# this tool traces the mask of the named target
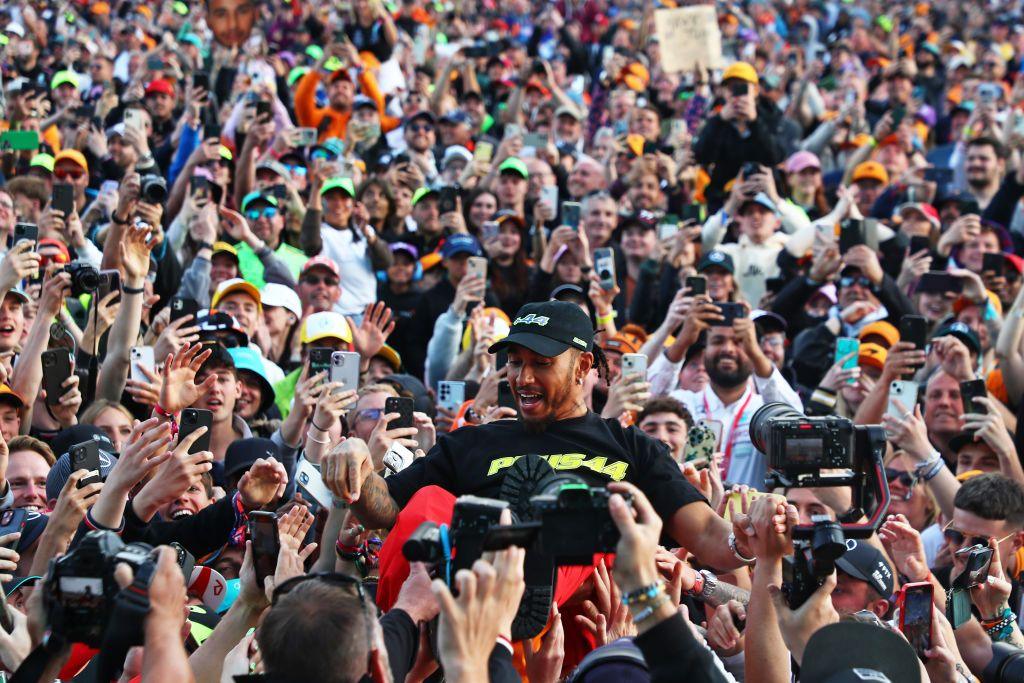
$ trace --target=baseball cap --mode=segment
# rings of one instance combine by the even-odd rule
[[[6,292],[5,297],[8,295],[13,296],[18,299],[23,303],[28,303],[30,299],[27,293],[19,287],[16,286]],[[0,385],[0,393],[3,393],[2,387],[7,385]]]
[[[835,563],[839,571],[867,583],[885,598],[891,597],[894,587],[893,571],[881,551],[870,544],[849,538],[846,542],[847,550]]]
[[[617,226],[619,230],[624,230],[632,226],[637,226],[643,229],[650,230],[656,229],[657,225],[657,217],[651,212],[644,209],[639,210],[620,217]]]
[[[173,97],[174,93],[173,85],[165,79],[155,79],[146,86],[144,94],[147,96],[155,94],[164,94]]]
[[[872,343],[864,343],[859,346],[858,365],[862,367],[871,367],[882,370],[888,353],[886,348],[878,344]]]
[[[212,255],[223,254],[227,254],[233,257],[238,262],[238,253],[236,248],[232,245],[223,241],[219,241],[214,243],[212,251]]]
[[[262,359],[257,351],[248,347],[236,347],[227,349],[237,370],[251,372],[257,377],[261,390],[261,403],[258,410],[264,411],[274,403],[275,397],[275,390],[267,378]]]
[[[280,160],[269,159],[260,162],[256,164],[255,169],[257,171],[265,170],[273,173],[282,178],[288,178],[288,170]],[[290,150],[295,154],[295,150]],[[300,154],[298,158],[302,158]]]
[[[750,317],[755,323],[758,329],[764,332],[786,332],[788,328],[786,320],[780,315],[773,312],[760,309],[756,309],[751,312]]]
[[[245,212],[249,206],[258,201],[268,204],[275,207],[279,206],[278,200],[273,196],[257,190],[249,193],[242,199],[241,206],[241,211]]]
[[[801,150],[790,156],[785,163],[785,171],[788,173],[798,173],[808,168],[821,169],[820,159],[812,152]]]
[[[469,162],[472,158],[472,153],[465,147],[461,145],[453,145],[446,148],[444,154],[441,165],[442,168],[447,167],[450,162],[454,160],[459,159]]]
[[[568,116],[577,121],[583,121],[582,117],[580,113],[576,108],[563,105],[556,110],[554,116],[557,118],[563,116]]]
[[[38,153],[32,157],[29,164],[30,168],[41,168],[51,173],[54,171],[55,160],[52,155],[45,153]]]
[[[774,214],[778,214],[778,210],[774,202],[763,192],[758,192],[754,197],[746,198],[739,206],[738,213],[742,214],[750,204],[757,204],[769,210]]]
[[[308,259],[300,271],[300,278],[306,274],[314,268],[319,267],[327,269],[336,277],[340,278],[340,272],[337,265],[334,260],[321,254]]]
[[[509,172],[518,174],[525,179],[529,179],[529,172],[524,162],[520,159],[516,157],[509,157],[499,165],[498,169],[499,173]]]
[[[432,124],[436,124],[436,118],[430,110],[421,109],[406,117],[403,125],[406,125],[418,119],[423,118],[428,120]]]
[[[25,406],[26,404],[25,400],[7,384],[0,384],[0,401],[5,401],[16,404],[20,408]]]
[[[439,193],[437,189],[428,186],[424,186],[416,189],[411,200],[411,205],[416,206],[419,202],[430,196],[438,197]]]
[[[361,108],[370,108],[376,111],[377,109],[377,104],[373,99],[360,93],[353,98],[352,109],[354,111]]]
[[[329,311],[314,313],[307,317],[303,322],[300,334],[300,341],[305,345],[322,339],[331,338],[339,339],[348,343],[352,343],[352,336],[350,327],[344,316],[338,313]]]
[[[436,414],[433,401],[423,382],[411,375],[402,373],[396,373],[380,379],[380,383],[392,384],[401,394],[413,398],[415,411],[422,412],[432,417]]]
[[[219,341],[218,334],[228,335],[236,346],[248,346],[249,342],[248,336],[241,327],[237,320],[229,313],[222,311],[213,311],[203,309],[196,316],[195,325],[200,329],[200,341]]]
[[[472,121],[467,113],[459,109],[455,109],[447,113],[440,118],[440,122],[454,125],[461,124],[471,125]]]
[[[646,338],[625,330],[619,330],[615,336],[607,340],[601,344],[602,349],[606,351],[616,352],[621,354],[630,353],[639,353]]]
[[[449,258],[460,253],[467,253],[473,256],[479,256],[483,254],[480,246],[476,239],[470,235],[458,233],[450,236],[446,238],[441,249],[442,258]]]
[[[874,161],[866,161],[857,165],[854,170],[852,178],[853,183],[863,180],[876,180],[884,184],[889,184],[889,177],[888,173],[883,165]]]
[[[79,86],[79,78],[77,74],[70,70],[62,70],[55,73],[51,80],[50,87],[53,90],[64,84],[68,84],[77,89]]]
[[[211,302],[211,307],[216,308],[220,301],[230,294],[241,292],[246,294],[252,298],[257,304],[262,314],[262,301],[259,290],[251,283],[239,278],[232,278],[223,281],[218,285],[213,295]]]
[[[594,340],[594,331],[590,317],[576,304],[560,301],[546,301],[548,302],[529,303],[521,307],[513,321],[509,335],[489,347],[489,352],[493,353],[513,345],[519,345],[543,356],[550,357],[558,356],[570,347],[592,352]]]
[[[944,336],[952,336],[960,340],[972,351],[976,354],[981,354],[981,345],[978,337],[965,323],[955,320],[941,325],[932,336],[932,340]]]
[[[298,318],[302,318],[302,306],[301,301],[297,293],[290,287],[276,283],[266,283],[260,293],[262,303],[264,307],[282,307],[291,312]]]
[[[735,267],[731,256],[721,251],[713,250],[703,256],[697,267],[697,272],[703,272],[712,267],[720,267],[725,269],[731,274],[735,274]]]
[[[885,348],[891,347],[900,340],[899,332],[895,326],[885,321],[875,321],[863,327],[858,335],[858,339],[864,343],[869,337],[878,336],[885,340],[887,344]]]
[[[387,362],[394,372],[398,372],[400,370],[402,362],[400,354],[391,346],[385,343],[381,348],[374,356],[384,359]]]
[[[224,462],[224,476],[229,477],[249,469],[258,458],[274,458],[280,461],[280,455],[277,445],[269,439],[257,437],[234,440],[226,450]]]
[[[319,191],[320,197],[333,190],[339,189],[347,193],[350,197],[355,198],[355,190],[353,182],[351,178],[343,177],[336,177],[326,181]]]
[[[916,211],[921,214],[931,223],[932,227],[938,229],[940,226],[940,219],[937,210],[930,204],[915,202],[906,202],[899,206],[896,213],[902,217],[906,211]]]
[[[807,642],[803,659],[800,664],[800,680],[828,683],[899,683],[905,681],[917,680],[920,676],[920,664],[915,652],[904,637],[889,630],[874,625],[852,621],[842,621],[817,630]]]
[[[949,448],[953,453],[957,453],[960,449],[970,444],[980,444],[984,445],[986,442],[976,439],[976,432],[972,431],[962,431],[950,439],[948,443]],[[982,411],[982,407],[978,405],[978,411]]]
[[[57,433],[50,444],[53,452],[59,455],[47,475],[46,490],[47,500],[54,500],[58,498],[62,489],[73,472],[69,452],[73,446],[90,441],[96,441],[99,448],[100,476],[105,479],[117,461],[116,449],[110,439],[100,428],[93,425],[75,425]]]
[[[753,66],[745,62],[736,62],[731,65],[723,72],[721,80],[723,83],[730,79],[738,79],[756,85],[760,82],[759,81],[757,73]]]
[[[83,153],[74,149],[63,149],[54,156],[54,165],[63,160],[71,161],[87,172],[88,172],[88,164]]]
[[[394,242],[389,245],[389,248],[392,253],[403,252],[411,256],[413,260],[418,260],[419,257],[418,250],[414,245],[404,242]]]
[[[111,126],[106,129],[105,134],[107,138],[111,138],[116,136],[120,137],[124,137],[126,129],[124,122],[119,122]]]

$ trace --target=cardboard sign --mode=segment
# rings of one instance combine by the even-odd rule
[[[721,34],[714,5],[700,5],[673,9],[655,10],[655,26],[660,48],[663,69],[667,72],[674,73],[692,70],[698,63],[705,69],[722,68]]]

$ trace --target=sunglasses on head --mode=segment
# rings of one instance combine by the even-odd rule
[[[871,282],[866,276],[845,276],[840,278],[839,283],[841,287],[849,287],[855,284],[865,288],[871,288]]]
[[[338,279],[330,276],[306,275],[302,277],[302,281],[308,284],[315,285],[323,284],[330,287],[336,286],[340,283]]]
[[[335,159],[336,155],[332,154],[326,150],[318,149],[313,151],[310,155],[311,160],[321,159],[330,161]]]
[[[284,164],[285,169],[294,174],[305,176],[307,173],[307,169],[305,166],[288,164]]]
[[[261,209],[250,209],[245,212],[246,218],[253,221],[258,220],[261,216],[264,218],[272,218],[278,215],[278,207],[268,206]]]

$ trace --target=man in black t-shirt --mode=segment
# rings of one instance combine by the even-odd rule
[[[506,470],[522,455],[533,453],[544,457],[556,471],[571,471],[591,485],[603,485],[610,481],[629,481],[644,491],[666,524],[666,531],[704,562],[719,569],[733,569],[743,562],[729,542],[730,525],[715,513],[700,494],[683,477],[664,444],[650,438],[634,427],[624,428],[614,419],[601,419],[584,404],[584,379],[595,364],[606,372],[608,367],[601,350],[594,345],[592,321],[580,307],[561,301],[525,304],[520,310],[507,337],[490,348],[492,353],[505,348],[508,353],[508,379],[521,417],[516,420],[502,420],[440,436],[429,453],[386,481],[374,472],[369,450],[361,440],[349,438],[321,461],[322,477],[335,496],[348,500],[359,519],[368,528],[390,528],[415,492],[434,484],[457,496],[468,494],[497,498]],[[747,558],[744,533],[737,538],[739,554]]]

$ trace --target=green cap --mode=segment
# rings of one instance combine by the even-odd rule
[[[279,206],[277,198],[271,195],[261,193],[260,191],[253,191],[248,194],[242,199],[241,206],[241,211],[245,211],[252,202],[259,201],[263,201],[270,205],[275,207]]]
[[[307,56],[315,60],[319,60],[323,55],[323,50],[320,46],[316,45],[309,45],[304,51]]]
[[[520,159],[516,157],[509,157],[499,165],[499,172],[511,171],[519,174],[525,179],[529,179],[529,172],[524,162]]]
[[[180,0],[176,0],[172,5],[172,8],[174,12],[182,16],[187,16],[190,10],[188,5]]]
[[[79,80],[77,75],[73,71],[67,70],[62,70],[55,73],[50,83],[51,90],[55,89],[63,84],[71,84],[76,90],[79,86]]]
[[[9,42],[9,37],[5,34],[0,34],[0,46],[7,45]]]
[[[55,159],[52,155],[45,153],[38,153],[31,158],[30,167],[38,167],[43,168],[52,173],[55,165]]]
[[[335,56],[331,56],[325,61],[323,66],[324,70],[329,72],[333,72],[344,67],[344,62],[339,58]]]
[[[894,25],[892,19],[885,15],[881,15],[876,20],[877,24],[887,33],[892,32]]]
[[[343,177],[337,177],[327,180],[321,188],[319,193],[322,198],[327,192],[337,189],[340,189],[347,193],[350,197],[355,198],[355,190],[353,182],[351,178]]]
[[[415,191],[411,201],[411,205],[414,206],[421,200],[426,197],[432,195],[439,195],[438,191],[432,188],[424,186],[419,188]]]
[[[292,69],[287,76],[287,84],[291,87],[294,83],[311,70],[309,67],[299,66]]]
[[[223,144],[219,146],[219,153],[222,159],[230,161],[234,160],[233,159],[233,154],[231,150]]]
[[[181,38],[181,42],[191,44],[197,48],[202,49],[203,47],[203,41],[197,34],[190,32],[184,34]]]

